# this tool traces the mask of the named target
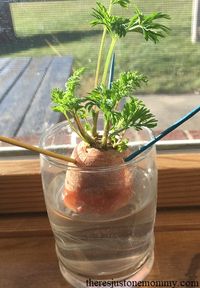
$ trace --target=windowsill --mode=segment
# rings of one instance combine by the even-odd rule
[[[200,143],[200,139],[185,139],[179,140],[181,139],[173,140],[161,140],[155,144],[158,154],[161,153],[190,153],[194,153],[199,152]],[[0,149],[0,159],[8,159],[14,158],[15,160],[15,157],[22,159],[23,158],[27,159],[28,157],[31,158],[39,158],[38,153],[16,146],[10,145],[6,143],[1,142]],[[39,140],[35,143],[30,142],[32,141],[28,141],[24,138],[21,140],[20,138],[19,140],[26,143],[30,143],[32,145],[37,145],[37,144]]]
[[[159,173],[158,188],[158,207],[183,207],[200,206],[200,153],[188,153],[180,154],[175,153],[173,154],[160,154],[157,158],[157,164]],[[31,159],[10,160],[0,160],[0,186],[1,184],[0,193],[0,209],[1,213],[33,212],[41,212],[46,211],[44,203],[41,180],[39,163],[39,159]]]

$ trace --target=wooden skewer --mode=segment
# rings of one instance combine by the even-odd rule
[[[55,158],[69,162],[74,163],[72,164],[77,164],[76,160],[74,159],[60,154],[38,147],[22,142],[15,139],[2,136],[0,136],[0,141],[8,143],[12,145],[18,146],[35,152],[49,156]]]
[[[126,158],[124,159],[126,163],[127,162],[138,156],[140,154],[149,148],[165,136],[174,130],[186,121],[190,119],[192,117],[199,112],[200,112],[200,106],[197,106],[197,107],[181,118],[174,123],[166,129],[163,131],[161,133],[146,144],[141,147],[137,150],[135,151]]]

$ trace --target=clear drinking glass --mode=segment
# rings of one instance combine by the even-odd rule
[[[153,147],[127,163],[116,166],[82,169],[75,167],[69,163],[41,155],[41,168],[43,187],[47,211],[50,223],[54,234],[56,251],[61,272],[65,279],[72,285],[77,288],[93,287],[94,281],[100,281],[104,287],[130,287],[126,285],[124,280],[135,281],[139,281],[145,278],[150,271],[153,264],[154,252],[154,225],[156,210],[157,188],[157,171],[155,163],[156,149]],[[121,197],[123,203],[119,204],[119,199],[113,193],[113,205],[117,205],[118,209],[113,209],[112,213],[102,213],[101,208],[101,202],[99,205],[101,213],[96,212],[84,213],[75,212],[65,205],[65,183],[66,173],[74,173],[87,179],[93,179],[93,191],[96,184],[97,193],[93,193],[90,197],[94,197],[91,202],[98,207],[98,192],[102,193],[113,179],[118,179],[124,172],[128,174],[131,191],[128,199]],[[65,121],[52,127],[45,132],[41,139],[40,143],[42,147],[65,155],[71,155],[73,148],[79,141]],[[145,128],[138,132],[131,128],[127,132],[130,142],[129,152],[137,149],[148,141],[152,139],[152,134],[149,129]],[[112,281],[118,281],[119,286],[115,282],[116,286],[111,286]],[[126,193],[124,188],[121,195]],[[124,286],[120,286],[123,279]],[[91,185],[91,181],[88,181],[88,185]],[[86,190],[91,187],[85,187]]]

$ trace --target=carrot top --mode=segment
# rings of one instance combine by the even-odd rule
[[[65,84],[66,90],[56,88],[52,90],[52,96],[53,110],[64,114],[72,130],[76,132],[82,140],[92,147],[106,150],[109,146],[121,152],[127,148],[128,139],[124,137],[127,129],[133,126],[136,130],[140,130],[144,126],[150,128],[156,127],[157,121],[154,116],[141,100],[133,96],[133,92],[143,84],[147,83],[147,77],[136,71],[129,71],[121,73],[119,79],[113,81],[110,86],[108,74],[111,61],[115,46],[117,42],[131,32],[139,33],[143,35],[144,39],[156,43],[169,32],[169,28],[162,24],[157,22],[157,20],[164,19],[170,19],[169,15],[159,12],[155,12],[145,16],[136,6],[133,16],[129,18],[118,16],[112,14],[112,9],[114,5],[119,5],[123,9],[128,7],[130,0],[111,0],[107,9],[102,3],[97,2],[97,7],[93,9],[92,15],[95,19],[91,22],[91,26],[100,25],[104,27],[98,55],[95,77],[94,89],[88,93],[85,97],[78,97],[76,89],[80,84],[80,78],[86,68],[81,68],[75,71]],[[97,132],[97,128],[99,113],[103,114],[104,128],[102,133]],[[110,38],[110,45],[107,52],[104,44],[107,37]],[[106,55],[104,64],[103,61],[103,52]],[[87,119],[92,118],[92,122]],[[102,69],[102,75],[99,74]]]

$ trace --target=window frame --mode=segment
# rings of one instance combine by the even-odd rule
[[[187,153],[192,152],[200,150],[200,139],[194,139],[190,140],[186,139],[188,140],[162,140],[155,144],[158,154],[161,153]],[[0,159],[4,158],[15,157],[31,157],[38,156],[38,154],[37,153],[20,147],[7,145],[8,146],[0,146]]]
[[[32,212],[42,212],[46,211],[43,195],[40,168],[39,157],[25,157],[12,157],[1,159],[0,164],[0,213],[7,214],[7,213]],[[200,152],[183,153],[162,153],[157,155],[158,179],[158,208],[187,207],[200,207]]]

